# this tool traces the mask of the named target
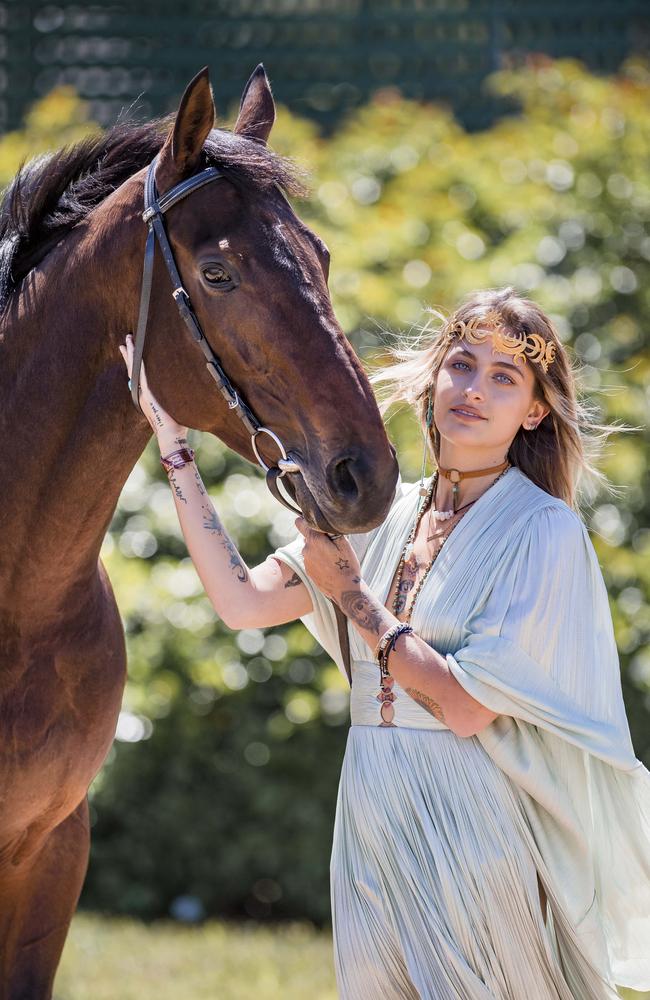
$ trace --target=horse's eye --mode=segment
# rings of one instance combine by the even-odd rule
[[[203,269],[203,274],[206,280],[211,284],[220,286],[225,285],[231,285],[233,281],[232,277],[228,271],[220,264],[214,264],[206,265]]]

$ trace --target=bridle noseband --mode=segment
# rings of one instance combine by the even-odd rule
[[[265,472],[269,489],[281,503],[301,515],[302,511],[286,500],[279,491],[277,480],[287,473],[300,472],[300,466],[287,453],[281,441],[275,433],[260,423],[228,378],[218,358],[212,350],[204,335],[181,279],[167,235],[164,220],[164,213],[175,204],[197,189],[224,176],[217,167],[209,167],[176,185],[159,198],[155,182],[155,167],[159,157],[155,157],[148,169],[145,181],[143,221],[147,224],[148,232],[145,248],[140,304],[131,375],[131,396],[137,411],[142,412],[139,402],[139,383],[151,294],[156,240],[157,240],[172,283],[172,294],[179,311],[193,338],[199,345],[206,359],[206,367],[230,409],[236,413],[250,435],[252,447],[257,460]],[[267,466],[258,450],[256,439],[259,434],[266,434],[274,440],[282,455],[273,467]]]

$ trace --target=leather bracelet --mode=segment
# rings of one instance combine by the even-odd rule
[[[170,453],[166,456],[161,456],[161,464],[167,473],[174,469],[179,469],[192,462],[195,457],[195,452],[193,448],[184,447]]]
[[[377,647],[376,656],[380,670],[381,676],[384,677],[388,675],[388,657],[393,648],[398,637],[402,634],[412,634],[414,630],[411,625],[405,622],[398,622],[389,629],[381,639]]]

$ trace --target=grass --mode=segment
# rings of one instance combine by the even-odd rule
[[[320,932],[305,924],[286,924],[273,929],[255,924],[214,922],[195,928],[164,922],[147,925],[131,920],[78,914],[73,921],[55,983],[54,1000],[230,1000],[305,1000],[337,1000],[333,968],[331,935]]]
[[[251,1000],[328,1000],[337,1000],[333,968],[331,935],[314,929],[308,924],[286,924],[272,928],[262,925],[213,921],[195,929],[166,921],[148,925],[129,919],[106,918],[82,913],[75,917],[65,948],[55,986],[54,1000]],[[650,1000],[650,994],[621,990],[621,996],[627,1000]]]

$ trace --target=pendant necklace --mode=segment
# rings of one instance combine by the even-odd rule
[[[479,497],[460,508],[450,511],[437,512],[433,503],[440,469],[435,471],[430,485],[426,491],[420,491],[423,500],[417,512],[415,521],[403,550],[397,570],[396,590],[392,603],[393,614],[398,618],[401,611],[407,608],[403,621],[410,623],[415,603],[430,572],[445,542],[452,532],[455,523],[442,538],[424,572],[407,607],[406,596],[410,588],[409,581],[403,581],[405,564],[412,561],[415,539],[423,516],[430,507],[433,515],[444,516],[440,519],[448,520],[449,516],[465,511],[457,523],[465,516],[466,510],[478,501]],[[395,725],[393,721],[395,712],[393,704],[397,697],[393,690],[394,678],[389,674],[380,678],[380,690],[376,697],[380,704],[380,726],[390,727]],[[500,473],[484,493],[495,485],[511,466],[507,460],[501,469]],[[417,564],[408,567],[414,575],[417,570]],[[480,470],[480,474],[486,475],[489,470]],[[458,494],[456,488],[454,498],[454,505]]]

